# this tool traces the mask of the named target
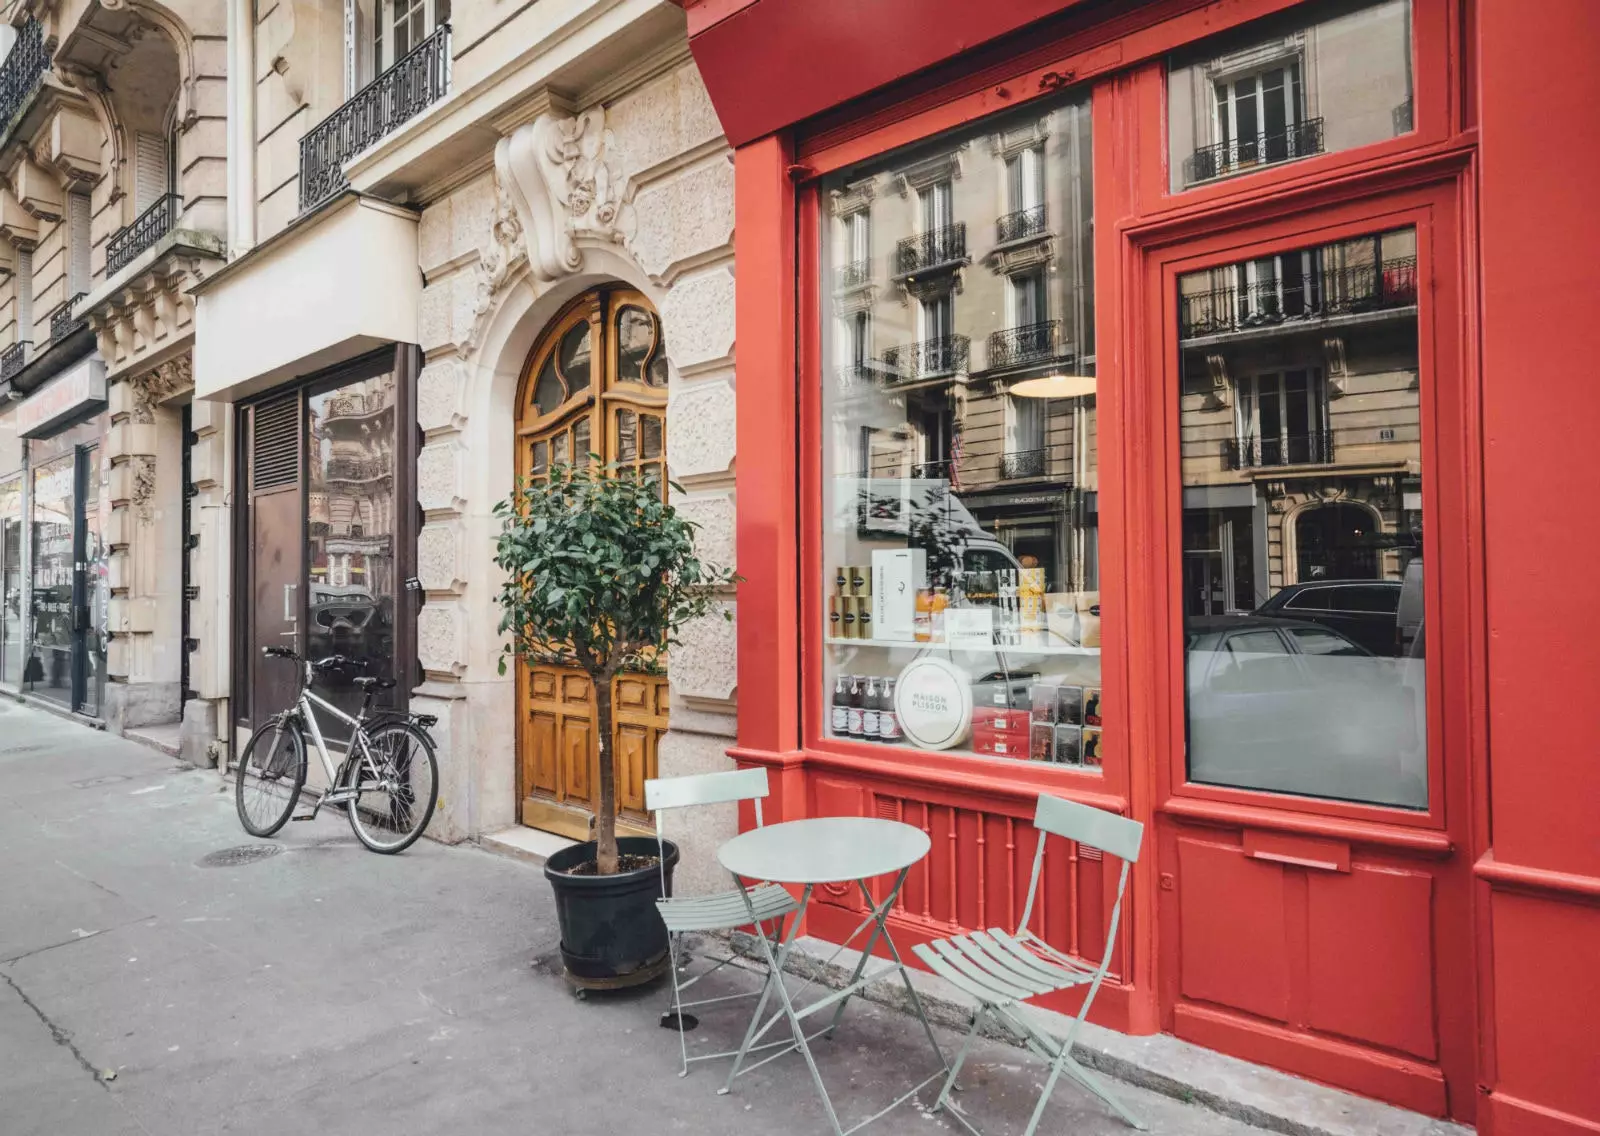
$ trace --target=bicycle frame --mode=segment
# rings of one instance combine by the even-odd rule
[[[324,804],[335,803],[351,796],[359,781],[346,787],[341,782],[355,760],[372,761],[372,754],[366,738],[365,719],[372,700],[372,693],[368,691],[359,715],[352,716],[315,693],[310,688],[314,673],[310,664],[306,662],[300,692],[292,709],[284,713],[283,717],[295,716],[300,720],[311,739],[328,779],[328,787],[313,808],[312,816]],[[316,714],[316,708],[320,708],[336,719],[353,727],[351,743],[340,766],[336,769]]]

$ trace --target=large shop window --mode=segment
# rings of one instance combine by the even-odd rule
[[[833,176],[822,185],[824,308],[824,579],[827,733],[833,737],[1065,765],[1098,772],[1102,760],[1090,104],[1085,98],[982,124]]]
[[[23,584],[23,515],[23,483],[21,475],[0,482],[0,681],[14,686],[21,682],[24,622],[22,606]]]
[[[1251,26],[1173,58],[1168,79],[1171,188],[1173,192],[1297,159],[1374,143],[1409,132],[1413,126],[1410,0],[1387,0],[1378,4],[1341,2],[1311,6]]]
[[[1418,348],[1416,235],[1405,228],[1184,275],[1179,281],[1181,471],[1183,487],[1183,606],[1187,669],[1188,774],[1193,782],[1421,809],[1427,807],[1423,609],[1421,402]]]

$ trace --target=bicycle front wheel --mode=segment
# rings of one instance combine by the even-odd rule
[[[348,807],[348,816],[356,836],[369,850],[389,854],[400,852],[411,845],[423,833],[433,813],[438,796],[438,773],[433,744],[425,732],[408,722],[391,721],[374,727],[367,735],[369,754],[352,763],[355,794]]]
[[[236,767],[236,806],[243,828],[254,837],[271,837],[288,821],[305,781],[307,770],[305,744],[299,723],[289,718],[266,723],[252,735]]]

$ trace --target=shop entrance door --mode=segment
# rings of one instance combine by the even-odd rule
[[[519,385],[516,455],[518,478],[533,483],[547,477],[552,466],[596,459],[623,474],[653,480],[666,493],[665,430],[667,367],[657,315],[642,295],[619,289],[594,291],[568,306],[534,347]],[[517,741],[520,812],[522,823],[578,839],[588,839],[598,791],[598,757],[592,686],[584,672],[559,664],[553,659],[517,667]],[[611,749],[615,766],[619,818],[624,828],[647,829],[643,783],[656,775],[658,744],[668,725],[669,685],[662,674],[619,674],[613,684],[614,732]]]
[[[243,569],[247,605],[242,637],[244,674],[248,705],[240,709],[246,724],[255,725],[262,717],[286,708],[295,696],[299,676],[295,667],[261,656],[263,646],[288,646],[301,650],[300,624],[304,513],[301,494],[302,438],[301,396],[298,391],[246,409],[241,422],[241,435],[248,440],[244,469],[248,495],[245,541],[248,552]]]
[[[1369,224],[1354,213],[1320,231],[1276,229],[1258,235],[1251,260],[1293,259],[1348,286],[1363,264],[1369,293],[1330,304],[1314,318],[1186,321],[1179,298],[1230,280],[1253,236],[1235,231],[1160,254],[1161,287],[1176,318],[1159,349],[1167,362],[1161,433],[1177,450],[1176,475],[1161,491],[1168,532],[1166,647],[1172,674],[1157,829],[1159,978],[1163,1026],[1181,1038],[1431,1114],[1471,1121],[1475,1105],[1474,929],[1471,918],[1470,739],[1467,656],[1470,497],[1439,471],[1458,468],[1470,432],[1462,408],[1471,404],[1455,341],[1451,198],[1421,194]],[[1266,367],[1312,369],[1338,363],[1338,394],[1304,411],[1326,426],[1318,446],[1261,470],[1236,456],[1251,444],[1237,406],[1258,393],[1245,384]],[[1265,498],[1265,540],[1231,538],[1229,503],[1253,488]],[[1434,291],[1385,294],[1370,286],[1396,266],[1417,264]],[[1184,375],[1225,373],[1218,396],[1200,401],[1185,392]],[[1357,605],[1340,597],[1355,590],[1388,592],[1391,602]],[[1411,648],[1398,623],[1402,606],[1423,625]],[[1420,494],[1401,491],[1420,476]]]

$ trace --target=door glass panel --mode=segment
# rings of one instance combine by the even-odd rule
[[[569,435],[564,431],[551,438],[551,460],[553,465],[566,465],[571,463],[571,456],[569,444]]]
[[[32,649],[24,674],[31,691],[70,707],[72,694],[73,652],[72,618],[74,574],[74,494],[76,475],[76,455],[70,453],[33,469],[32,536],[33,540]]]
[[[569,330],[562,338],[559,350],[560,371],[566,382],[569,396],[589,387],[591,380],[591,340],[589,323],[585,322]]]
[[[367,670],[321,673],[312,687],[321,695],[353,715],[363,700],[352,680],[362,673],[386,679],[396,677],[394,661],[397,592],[395,576],[395,375],[387,372],[308,398],[308,567],[306,653],[313,659],[338,654],[366,661]],[[348,732],[330,719],[323,729],[342,739]],[[376,705],[395,705],[394,692],[380,692]]]
[[[531,471],[535,474],[543,474],[547,472],[549,463],[549,445],[547,441],[540,440],[531,444]]]
[[[624,382],[647,383],[647,361],[654,347],[657,336],[657,323],[653,314],[642,308],[630,305],[620,308],[617,319],[618,380]]]
[[[1273,263],[1293,263],[1309,276],[1305,309],[1267,314],[1218,295],[1214,285],[1230,273],[1196,272],[1178,280],[1182,376],[1179,397],[1185,545],[1183,604],[1187,650],[1187,756],[1190,781],[1420,809],[1428,806],[1425,715],[1421,402],[1417,332],[1415,231],[1406,228],[1297,251],[1254,263],[1266,271],[1231,275],[1236,280],[1274,278]]]
[[[572,431],[573,445],[573,457],[575,462],[582,462],[586,460],[591,451],[590,426],[590,421],[586,414],[575,424]]]
[[[822,185],[822,456],[821,579],[815,580],[824,653],[823,730],[832,738],[944,751],[976,759],[1038,760],[1098,775],[1103,753],[1100,685],[1101,599],[1098,565],[1098,429],[1095,349],[1091,116],[1087,98],[1079,97],[984,121],[831,175]],[[871,227],[874,255],[862,264],[852,237],[863,215]],[[997,244],[1016,254],[984,259]]]
[[[663,448],[663,422],[660,417],[653,415],[640,415],[640,454],[643,459],[655,459],[661,456]]]
[[[638,457],[637,416],[633,411],[619,408],[616,415],[617,433],[617,447],[615,461],[633,463]]]
[[[558,408],[566,397],[561,381],[556,372],[553,354],[545,360],[535,385],[534,402],[539,414],[549,414]]]

